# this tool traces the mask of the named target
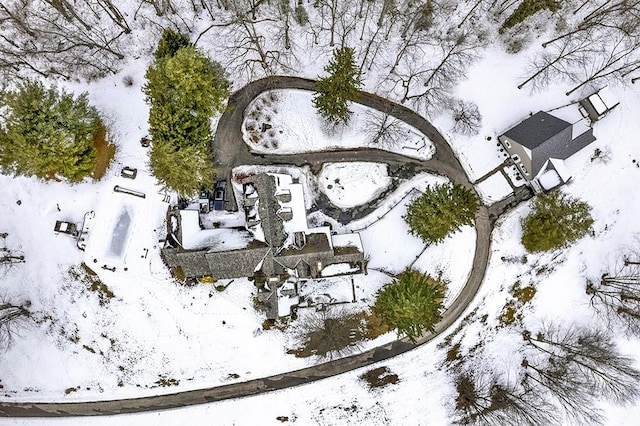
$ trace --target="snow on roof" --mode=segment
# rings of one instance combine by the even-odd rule
[[[304,196],[303,188],[302,184],[296,183],[298,184],[291,183],[291,177],[287,175],[279,175],[289,178],[288,181],[284,179],[280,179],[280,184],[277,188],[275,196],[289,191],[291,199],[289,202],[278,200],[281,207],[291,209],[292,219],[290,220],[283,221],[284,230],[288,234],[300,231],[304,231],[308,229]],[[276,182],[278,185],[278,178]]]
[[[299,304],[300,300],[300,297],[296,295],[294,296],[290,296],[283,294],[283,290],[288,291],[295,291],[295,285],[291,282],[287,281],[280,286],[277,291],[278,311],[278,316],[282,317],[291,315],[291,309]]]
[[[572,127],[572,140],[575,140],[576,138],[584,133],[590,129],[590,128],[584,119],[581,119],[581,120],[574,123]]]
[[[556,171],[551,168],[543,173],[538,177],[538,181],[544,190],[550,190],[562,184],[562,180]]]
[[[252,239],[248,233],[244,233],[239,230],[226,228],[210,229],[201,229],[199,223],[199,211],[195,210],[180,210],[181,221],[182,245],[184,249],[188,250],[193,249],[210,248],[214,251],[220,251],[233,250],[245,248]]]
[[[348,263],[335,263],[337,264],[332,264],[325,267],[321,270],[321,276],[325,277],[348,274],[359,271],[359,267],[353,267]]]
[[[356,233],[343,234],[337,235],[331,235],[331,241],[334,247],[356,247],[359,251],[364,252],[360,234],[356,232]]]
[[[607,106],[602,99],[599,94],[600,93],[596,93],[588,97],[588,99],[598,114],[599,115],[605,114],[604,113],[608,110]]]
[[[549,161],[558,174],[563,183],[568,182],[571,178],[572,174],[566,166],[563,160],[559,159],[551,158]]]
[[[613,108],[614,106],[618,104],[618,100],[613,95],[611,91],[608,86],[603,88],[598,92],[599,97],[607,107],[609,109]]]

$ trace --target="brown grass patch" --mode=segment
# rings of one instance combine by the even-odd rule
[[[390,370],[385,366],[368,371],[359,377],[364,380],[368,383],[370,389],[383,387],[389,384],[396,384],[399,380],[397,374],[392,374]]]
[[[366,330],[365,337],[368,339],[374,339],[390,331],[388,326],[373,312],[370,313],[364,312],[359,313],[365,322],[366,326]]]
[[[105,175],[108,168],[115,155],[116,150],[116,146],[108,142],[106,138],[106,128],[102,122],[100,122],[97,127],[95,134],[94,133],[93,145],[96,151],[96,164],[92,173],[92,177],[96,180],[100,180]]]

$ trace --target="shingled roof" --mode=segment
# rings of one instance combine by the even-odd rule
[[[253,275],[255,270],[258,265],[267,255],[270,249],[264,243],[258,247],[237,250],[216,252],[208,252],[204,255],[209,270],[215,279],[222,279],[242,277],[249,277]]]
[[[505,136],[532,150],[550,139],[559,138],[566,134],[561,132],[571,126],[571,124],[563,120],[553,116],[545,112],[540,111],[504,133]],[[572,133],[568,132],[569,141]]]
[[[257,192],[259,197],[258,210],[258,214],[260,218],[260,223],[263,230],[266,242],[273,247],[280,247],[285,241],[287,237],[284,228],[282,218],[279,217],[278,212],[280,209],[280,205],[275,197],[276,187],[275,177],[267,174],[263,173],[249,177],[244,181],[247,183],[253,183]]]

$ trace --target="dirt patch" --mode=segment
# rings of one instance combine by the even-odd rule
[[[360,376],[360,378],[367,382],[370,389],[383,387],[389,384],[396,384],[399,380],[397,374],[393,374],[386,365],[369,371]]]
[[[100,122],[94,135],[93,145],[96,151],[96,162],[92,175],[95,180],[100,180],[105,175],[108,168],[115,155],[116,150],[116,146],[108,142],[106,136],[106,127]]]

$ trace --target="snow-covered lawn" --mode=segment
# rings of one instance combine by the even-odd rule
[[[325,164],[318,177],[318,185],[320,190],[324,192],[332,203],[338,207],[343,208],[349,208],[364,204],[375,198],[391,183],[391,179],[388,175],[387,169],[387,165],[375,163],[366,163],[341,163]]]
[[[476,233],[475,228],[469,226],[465,226],[455,233],[446,238],[442,243],[435,245],[428,246],[412,267],[447,282],[447,290],[444,303],[446,306],[454,300],[466,282],[471,270],[473,262],[476,239]]]
[[[498,171],[480,183],[476,185],[479,193],[485,203],[488,204],[498,201],[506,197],[514,191],[500,171]]]
[[[359,148],[377,148],[399,153],[423,160],[430,159],[435,149],[431,141],[417,129],[402,122],[395,120],[390,126],[389,137],[376,141],[376,135],[385,114],[355,103],[349,103],[353,113],[348,126],[328,127],[317,113],[312,101],[314,92],[298,90],[273,90],[262,94],[248,106],[242,128],[244,139],[253,152],[279,154],[300,153],[336,149]]]

